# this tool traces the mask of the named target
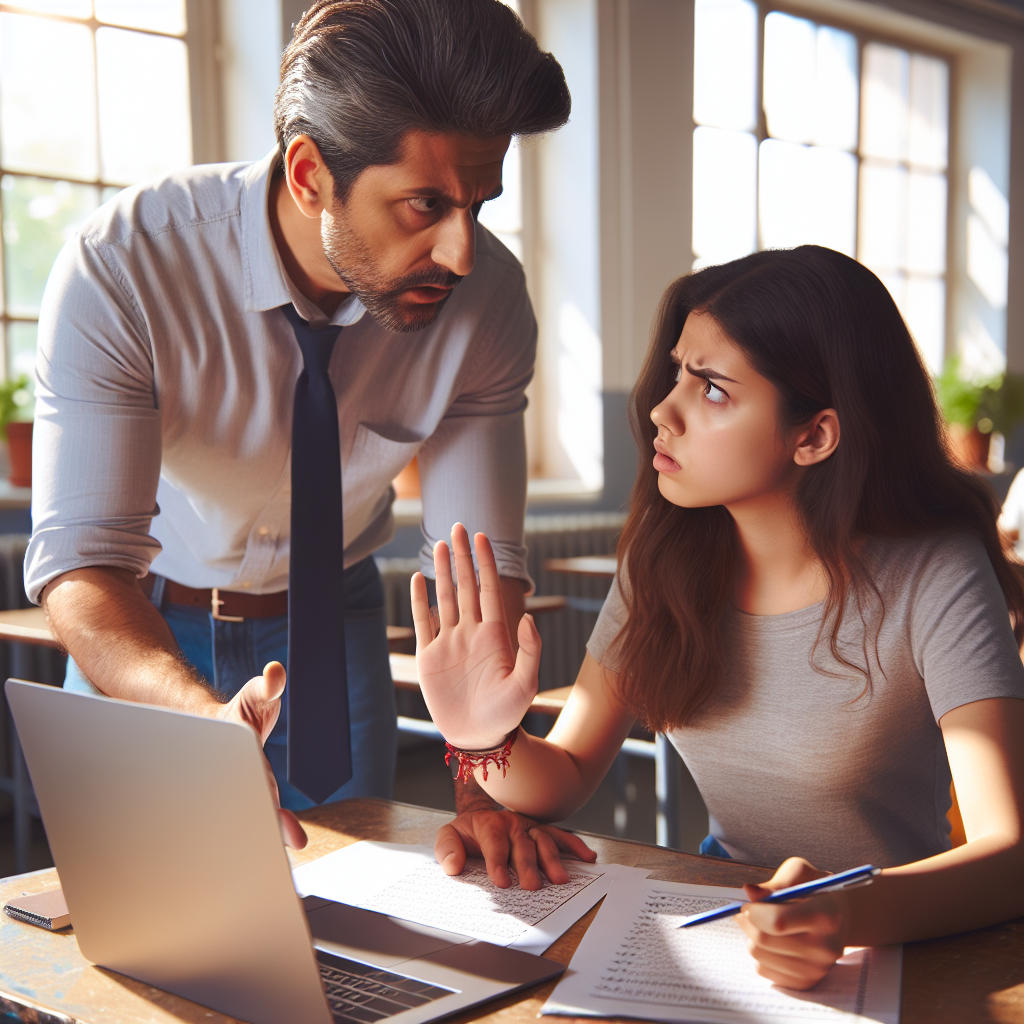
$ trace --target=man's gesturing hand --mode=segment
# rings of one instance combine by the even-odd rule
[[[459,584],[457,594],[452,582],[449,551],[445,542],[437,542],[434,553],[440,629],[435,636],[429,612],[425,579],[417,572],[411,583],[413,617],[416,630],[418,672],[423,695],[434,723],[448,742],[463,749],[482,750],[499,746],[509,732],[517,728],[536,693],[541,642],[531,615],[523,616],[518,628],[519,653],[513,657],[508,635],[498,574],[491,546],[483,533],[474,536],[481,583],[478,590],[467,530],[457,523],[451,533]]]
[[[282,665],[277,661],[266,664],[263,675],[250,679],[228,703],[223,705],[217,717],[247,725],[255,732],[262,746],[272,731],[280,713],[281,697],[285,687],[286,675]],[[278,787],[269,762],[264,755],[264,764],[274,801],[278,808],[279,822],[284,842],[295,849],[301,849],[307,844],[307,837],[298,820],[291,811],[281,808]]]

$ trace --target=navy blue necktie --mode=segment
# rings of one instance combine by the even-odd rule
[[[344,628],[343,574],[344,556],[341,467],[337,400],[327,369],[341,327],[312,328],[290,304],[280,308],[292,326],[303,357],[304,368],[296,383],[293,415],[290,565],[288,599],[287,780],[313,801],[320,803],[352,777],[349,711]]]

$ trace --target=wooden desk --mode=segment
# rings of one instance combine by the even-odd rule
[[[582,575],[613,577],[617,570],[617,556],[584,556],[565,558],[555,558],[549,559],[544,562],[545,571]]]
[[[13,1014],[13,1019],[48,1024],[171,1024],[233,1024],[228,1017],[88,963],[80,954],[73,932],[55,934],[0,916],[0,1013]],[[902,1024],[1021,1024],[1024,1020],[1024,919],[1012,923],[946,939],[907,945],[904,958]],[[431,844],[438,826],[451,818],[447,813],[379,800],[353,800],[312,809],[301,814],[311,839],[307,849],[291,855],[296,866],[362,839]],[[661,879],[725,885],[767,878],[769,871],[711,858],[703,858],[633,842],[587,836],[601,860],[647,868]],[[488,1024],[526,1024],[533,1021],[554,985],[553,981],[520,995],[507,997],[453,1018],[454,1022],[484,1021]],[[41,892],[59,884],[54,870],[0,880],[0,903],[22,892]],[[547,955],[567,964],[596,911],[592,910],[551,947]]]

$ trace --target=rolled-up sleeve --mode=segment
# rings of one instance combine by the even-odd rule
[[[504,289],[489,311],[464,375],[460,393],[437,428],[418,453],[424,514],[421,526],[425,542],[419,552],[423,573],[433,579],[432,547],[438,539],[448,539],[453,523],[462,522],[470,533],[484,532],[492,543],[500,576],[521,580],[529,593],[534,588],[527,569],[527,550],[524,544],[527,474],[524,417],[526,405],[525,389],[532,377],[536,348],[537,327],[521,272],[516,273],[514,286]]]
[[[144,317],[131,298],[131,291],[111,248],[78,237],[62,250],[48,281],[39,323],[35,422],[33,444],[33,532],[25,560],[25,585],[31,601],[38,603],[45,584],[64,573],[87,566],[111,566],[144,576],[161,545],[149,535],[151,519],[158,513],[156,499],[161,457],[160,415],[155,394],[152,353]]]

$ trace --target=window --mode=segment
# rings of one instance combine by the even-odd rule
[[[8,375],[33,374],[39,310],[45,282],[58,251],[100,204],[125,186],[193,162],[184,0],[24,0],[0,5],[0,221],[2,225],[2,371]]]
[[[949,65],[946,59],[900,47],[742,0],[695,0],[693,247],[696,267],[727,261],[760,249],[816,243],[850,255],[871,268],[889,288],[932,371],[941,371],[945,351]]]

